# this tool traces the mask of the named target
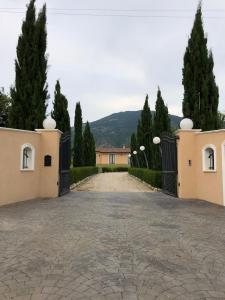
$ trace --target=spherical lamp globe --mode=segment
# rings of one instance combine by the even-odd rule
[[[145,150],[145,146],[140,146],[140,150],[143,151]]]
[[[128,157],[131,158],[131,154],[128,154]]]
[[[43,122],[43,128],[47,130],[54,130],[56,127],[56,123],[54,119],[52,118],[50,117],[52,116],[48,116]]]
[[[161,140],[159,137],[154,137],[153,140],[153,142],[155,145],[160,144]]]
[[[134,152],[133,150],[133,154],[136,155],[137,153],[136,149]]]
[[[184,118],[180,123],[180,128],[183,130],[192,130],[193,128],[193,122],[192,120],[188,118]]]

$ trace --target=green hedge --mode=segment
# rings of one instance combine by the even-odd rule
[[[161,188],[162,186],[162,176],[161,171],[152,170],[139,168],[130,168],[128,173],[146,182],[152,186],[152,187]]]
[[[114,166],[116,167],[103,167],[101,168],[103,173],[110,172],[128,172],[129,167],[117,166],[119,167]]]
[[[70,169],[70,182],[71,184],[76,183],[86,178],[87,177],[98,173],[98,167],[75,167]]]

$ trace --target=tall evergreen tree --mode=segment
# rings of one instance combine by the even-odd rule
[[[17,58],[15,62],[15,72],[16,70],[15,86],[11,89],[12,107],[10,117],[10,123],[11,127],[22,129],[33,130],[36,128],[42,128],[42,124],[45,117],[46,109],[47,105],[46,104],[48,96],[47,85],[46,81],[47,77],[47,62],[46,49],[47,45],[46,38],[47,40],[46,21],[46,6],[44,5],[36,20],[35,0],[31,0],[27,8],[26,17],[22,25],[22,32],[18,39],[17,52]]]
[[[87,122],[85,126],[84,132],[83,135],[83,144],[84,162],[84,166],[95,166],[96,164],[96,160],[95,143],[94,138],[90,128],[89,122]]]
[[[157,97],[155,108],[154,124],[153,127],[154,136],[158,136],[160,137],[163,132],[169,132],[171,131],[170,120],[168,112],[168,107],[166,106],[162,97],[160,88],[158,88]]]
[[[3,87],[1,91],[0,89],[0,127],[8,127],[9,118],[9,114],[11,106],[11,100],[9,96],[5,94]]]
[[[137,142],[136,135],[134,132],[131,136],[130,146],[131,156],[131,163],[132,167],[137,167],[137,162],[135,157],[133,153],[133,151],[137,151],[138,150],[137,146]]]
[[[137,145],[137,149],[136,149],[138,153],[137,153],[139,165],[141,168],[145,168],[146,166],[145,158],[143,153],[140,150],[140,146],[144,145],[144,140],[143,142],[144,134],[142,126],[141,119],[138,120],[137,131],[136,137]]]
[[[194,128],[205,130],[212,130],[218,128],[218,108],[219,94],[214,75],[213,70],[214,65],[212,53],[207,48],[207,39],[204,32],[202,18],[201,1],[196,14],[192,31],[188,43],[184,57],[183,78],[184,93],[183,106],[183,114],[184,116],[192,119],[194,123]]]
[[[137,136],[138,144],[139,148],[141,145],[145,146],[145,151],[149,166],[149,168],[152,168],[153,159],[152,154],[153,154],[152,149],[152,141],[153,135],[152,128],[152,117],[148,101],[148,95],[146,95],[146,97],[143,109],[141,113],[140,124],[139,122],[138,129]],[[143,154],[142,153],[141,160],[142,162],[140,163],[142,167],[146,167],[146,165]]]
[[[61,130],[63,132],[70,132],[70,119],[68,111],[68,102],[66,98],[61,92],[61,88],[59,80],[57,80],[55,88],[54,97],[52,116],[52,118],[56,121],[57,129]]]
[[[74,128],[74,144],[73,153],[73,166],[75,167],[82,166],[83,164],[83,145],[82,126],[82,112],[80,102],[76,103],[75,115]]]
[[[91,131],[91,138],[90,136],[92,148],[91,155],[91,164],[92,166],[96,166],[96,146],[94,136],[92,133]]]
[[[165,104],[161,94],[160,88],[158,88],[157,97],[155,108],[155,113],[153,126],[153,130],[154,136],[162,137],[161,136],[164,131],[165,132],[171,132],[170,120],[168,112],[168,108]],[[155,169],[161,169],[161,156],[159,150],[159,146],[157,145],[153,145],[153,158],[154,156],[153,167]]]
[[[36,77],[35,100],[36,104],[35,105],[35,110],[37,115],[34,119],[34,124],[35,128],[41,128],[43,121],[45,117],[47,105],[47,101],[49,97],[48,92],[47,75],[48,61],[46,53],[47,47],[47,33],[46,24],[47,20],[46,15],[46,6],[45,4],[39,13],[36,23],[36,28],[35,43],[37,55],[36,67],[37,71]]]

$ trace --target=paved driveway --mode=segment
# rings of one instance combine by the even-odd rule
[[[56,200],[42,200],[30,201],[0,208],[0,299],[35,300],[39,299],[108,300],[124,299],[129,300],[174,299],[225,299],[225,210],[221,207],[208,204],[204,202],[184,202],[159,193],[116,193],[76,192]]]
[[[136,178],[132,176],[131,176],[126,172],[114,172],[112,173],[101,173],[91,177],[88,181],[84,182],[77,187],[74,191],[95,191],[100,192],[98,191],[105,192],[152,192],[152,191],[147,184],[145,184],[140,181],[136,180]]]

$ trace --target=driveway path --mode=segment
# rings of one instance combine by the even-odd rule
[[[184,202],[159,193],[108,193],[78,192],[69,194],[59,199],[30,201],[0,208],[0,299],[28,300],[129,300],[174,299],[178,300],[207,299],[225,299],[225,209],[221,207],[198,201],[188,201]]]
[[[137,180],[136,179],[125,172],[115,172],[111,173],[103,173],[93,176],[87,181],[78,186],[74,191],[85,191],[106,192],[152,192],[152,190],[145,184]]]

